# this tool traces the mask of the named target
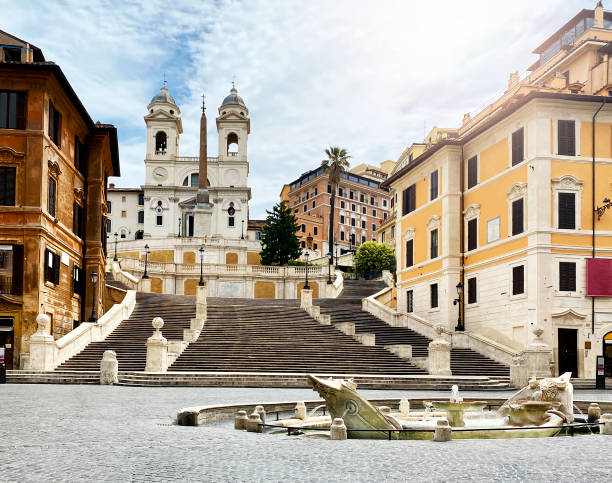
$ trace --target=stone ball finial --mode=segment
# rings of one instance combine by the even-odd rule
[[[39,332],[44,332],[51,321],[50,317],[46,314],[39,314],[36,318],[37,328]]]
[[[116,352],[112,350],[105,350],[103,354],[103,360],[113,360],[117,358],[116,356]]]
[[[152,325],[154,329],[159,330],[164,326],[164,322],[162,318],[160,317],[155,317],[152,321]]]

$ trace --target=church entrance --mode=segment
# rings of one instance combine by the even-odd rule
[[[7,370],[13,370],[14,338],[14,317],[0,317],[0,349],[4,349],[4,358]]]

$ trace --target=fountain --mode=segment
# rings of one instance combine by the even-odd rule
[[[444,411],[447,417],[449,425],[452,427],[461,427],[465,426],[464,417],[464,413],[482,411],[487,405],[487,403],[480,401],[464,402],[462,397],[458,395],[459,391],[457,385],[453,385],[451,389],[451,396],[448,401],[439,401],[423,402],[426,404],[431,404],[433,408]]]

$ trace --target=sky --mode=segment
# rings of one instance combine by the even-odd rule
[[[353,165],[365,162],[375,165],[386,159],[396,160],[406,146],[421,141],[432,126],[458,127],[465,112],[475,114],[505,91],[510,72],[521,73],[538,58],[531,51],[583,8],[594,8],[596,1],[552,0],[462,0],[395,0],[322,0],[110,1],[0,0],[0,28],[42,49],[46,59],[59,64],[94,121],[113,124],[118,128],[121,177],[109,179],[120,187],[136,187],[143,184],[146,131],[143,117],[150,99],[159,91],[165,74],[168,88],[181,109],[184,132],[180,140],[180,155],[198,156],[201,95],[205,92],[207,101],[209,156],[217,156],[217,128],[212,120],[234,81],[250,112],[251,124],[248,148],[252,194],[249,218],[260,219],[278,200],[283,185],[321,164],[326,146],[337,145],[348,150]]]

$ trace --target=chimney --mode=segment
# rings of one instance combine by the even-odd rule
[[[519,83],[519,76],[518,72],[514,72],[510,74],[510,75],[508,83],[508,90],[512,89],[513,87]]]
[[[203,98],[201,122],[200,123],[200,141],[199,164],[199,177],[198,192],[196,198],[197,204],[205,203],[209,203],[209,194],[207,188],[207,120],[205,112],[204,95]]]
[[[601,0],[599,0],[594,10],[594,25],[592,25],[596,28],[603,28],[604,26],[604,11],[603,6]]]

